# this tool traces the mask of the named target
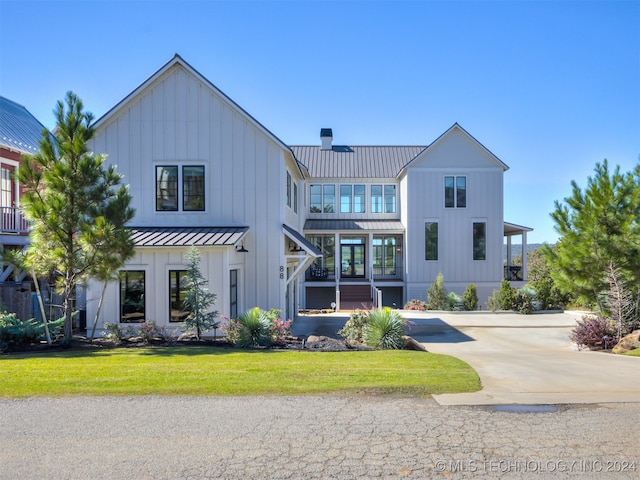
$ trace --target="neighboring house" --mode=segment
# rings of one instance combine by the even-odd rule
[[[28,224],[19,208],[20,204],[20,190],[17,175],[22,155],[36,153],[45,127],[24,107],[0,95],[0,242],[4,247],[23,246],[28,243]]]
[[[225,317],[235,317],[251,307],[280,308],[286,318],[293,318],[300,309],[378,302],[381,289],[383,305],[400,305],[409,298],[425,298],[428,286],[442,271],[448,288],[461,293],[469,282],[478,284],[481,303],[504,277],[502,250],[504,235],[521,234],[526,243],[526,228],[503,223],[503,163],[456,124],[428,147],[363,147],[333,146],[331,129],[323,129],[319,146],[289,147],[177,55],[95,123],[96,134],[90,148],[96,153],[105,153],[129,185],[136,214],[131,226],[137,252],[107,289],[106,305],[99,326],[107,323],[137,324],[148,319],[169,327],[183,320],[185,254],[189,245],[198,245],[202,254],[201,269],[217,299],[215,307]],[[89,281],[87,296],[87,315],[90,322],[94,315],[101,286]]]
[[[20,208],[21,191],[17,177],[22,155],[36,153],[45,127],[24,107],[0,95],[0,255],[7,250],[23,249],[28,243],[29,226]],[[0,266],[1,308],[16,312],[20,318],[29,318],[32,314],[29,295],[23,282],[27,276],[26,272],[18,270],[14,265],[2,262]]]

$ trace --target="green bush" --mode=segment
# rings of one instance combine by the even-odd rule
[[[236,345],[242,348],[262,346],[270,346],[272,342],[270,327],[270,321],[267,312],[256,307],[241,315],[237,320],[238,331]]]
[[[462,299],[463,304],[465,310],[470,311],[474,311],[478,308],[478,303],[477,288],[475,284],[469,284],[466,288],[463,294]]]
[[[364,334],[364,341],[366,345],[379,348],[388,349],[402,349],[404,346],[404,329],[407,321],[399,314],[399,312],[388,307],[371,311],[368,317],[368,322],[365,327]]]
[[[531,314],[534,310],[539,309],[535,290],[529,286],[525,285],[525,286],[516,291],[513,297],[513,309],[517,311],[521,314]]]
[[[429,288],[427,292],[427,306],[429,310],[444,310],[446,301],[446,291],[443,285],[443,276],[440,272],[437,277],[435,281]]]
[[[0,348],[6,348],[12,346],[26,345],[38,342],[46,338],[44,323],[39,322],[32,318],[24,321],[18,319],[14,313],[9,313],[5,312],[0,315]],[[54,321],[48,322],[48,326],[51,337],[54,337],[61,329],[65,319],[59,319]]]
[[[445,304],[446,310],[453,311],[460,311],[464,310],[464,306],[462,297],[461,297],[454,292],[449,292],[446,297]]]
[[[337,333],[344,338],[347,343],[351,345],[364,342],[364,334],[365,328],[369,320],[369,313],[365,311],[355,310],[351,315],[349,319],[345,324],[343,328],[338,331]]]

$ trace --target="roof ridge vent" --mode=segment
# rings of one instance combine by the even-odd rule
[[[321,142],[321,149],[324,150],[332,150],[332,141],[333,137],[332,130],[331,128],[321,128],[320,134]]]

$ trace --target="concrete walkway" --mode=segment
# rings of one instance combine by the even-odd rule
[[[521,315],[514,313],[467,312],[421,312],[403,311],[403,315],[410,321],[409,334],[425,345],[430,352],[455,356],[469,363],[479,374],[484,389],[476,393],[433,395],[434,399],[442,405],[563,404],[640,402],[640,358],[587,351],[578,351],[569,338],[576,321],[583,315],[576,312],[548,314]],[[335,314],[299,318],[294,326],[294,333],[298,335],[319,334],[337,337],[336,331],[343,326],[349,314]]]

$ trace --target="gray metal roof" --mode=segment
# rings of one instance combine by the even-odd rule
[[[15,149],[28,154],[36,153],[39,149],[39,143],[42,137],[42,133],[45,128],[26,108],[4,97],[0,96],[0,144],[9,148]]]
[[[332,231],[337,230],[346,230],[387,231],[398,231],[403,232],[405,229],[401,221],[395,220],[380,220],[376,221],[368,220],[340,220],[318,219],[309,219],[305,221],[304,231],[328,230]]]
[[[292,228],[283,223],[283,228],[286,234],[291,238],[303,249],[308,253],[314,257],[318,257],[322,256],[322,252],[319,250],[301,234]]]
[[[298,161],[306,166],[311,177],[318,178],[396,178],[402,169],[406,165],[427,147],[425,146],[340,146],[334,145],[331,150],[322,150],[318,144],[311,146],[290,146]]]
[[[158,247],[163,246],[168,247],[197,245],[198,246],[232,246],[242,239],[250,227],[130,227],[131,235],[136,247]]]

